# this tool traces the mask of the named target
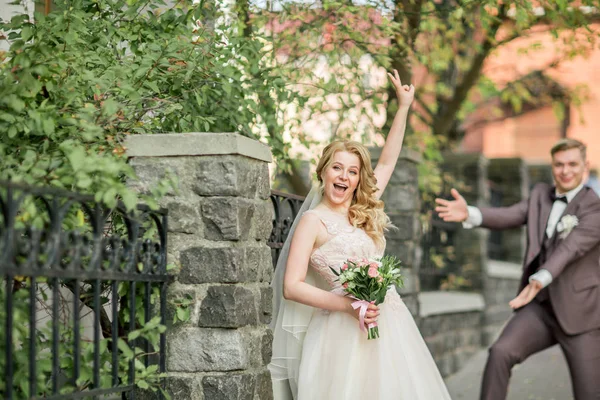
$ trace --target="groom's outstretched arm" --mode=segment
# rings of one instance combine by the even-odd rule
[[[519,227],[525,225],[527,222],[528,208],[529,201],[525,199],[511,206],[505,207],[485,207],[479,209],[482,216],[481,226],[486,228],[499,230],[502,229],[507,229]]]
[[[435,210],[442,219],[447,222],[460,222],[467,228],[478,226],[494,229],[506,229],[518,227],[527,223],[528,205],[528,200],[524,200],[516,204],[509,207],[487,208],[479,208],[468,206],[467,202],[456,189],[452,189],[451,194],[454,200],[436,199],[437,206]]]

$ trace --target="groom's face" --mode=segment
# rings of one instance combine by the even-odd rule
[[[574,148],[554,153],[552,160],[552,171],[556,186],[559,193],[564,193],[574,189],[579,186],[582,182],[586,173],[588,164],[587,163],[579,149]]]

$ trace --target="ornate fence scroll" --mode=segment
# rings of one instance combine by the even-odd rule
[[[0,388],[4,399],[29,398],[65,399],[86,398],[120,398],[135,399],[137,390],[160,386],[160,373],[165,371],[165,347],[166,285],[168,281],[166,270],[167,216],[164,210],[154,211],[141,204],[132,212],[127,212],[122,204],[109,208],[95,201],[94,197],[53,189],[30,187],[8,182],[0,182],[0,346],[0,369],[5,372]]]

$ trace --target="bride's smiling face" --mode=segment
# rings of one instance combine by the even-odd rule
[[[348,207],[352,201],[353,196],[359,182],[361,164],[358,156],[352,153],[345,151],[338,151],[333,155],[331,163],[325,170],[322,175],[324,190],[324,196],[334,205],[341,205],[347,203]]]

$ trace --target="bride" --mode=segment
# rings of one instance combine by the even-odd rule
[[[369,306],[364,321],[366,325],[377,321],[380,334],[379,339],[367,340],[367,334],[360,329],[358,311],[351,306],[353,300],[345,295],[330,267],[339,268],[348,257],[365,258],[382,257],[385,247],[384,230],[391,225],[380,197],[391,176],[402,147],[408,111],[414,97],[414,86],[402,85],[397,72],[388,75],[396,90],[399,107],[377,166],[373,171],[368,150],[356,141],[335,141],[325,148],[317,167],[320,188],[311,191],[298,215],[278,261],[273,283],[274,290],[273,353],[270,366],[275,400],[359,400],[443,400],[451,398],[410,313],[393,287],[389,288],[384,304]]]

